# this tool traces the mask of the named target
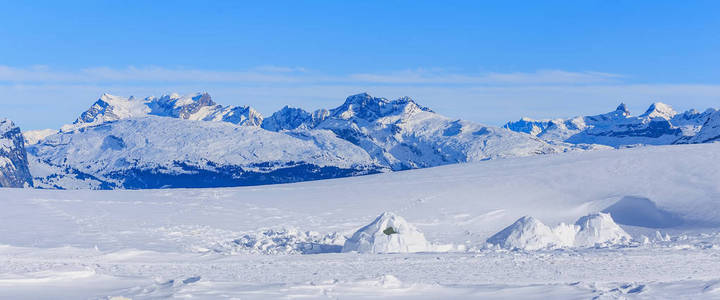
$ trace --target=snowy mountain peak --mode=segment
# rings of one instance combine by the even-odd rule
[[[254,109],[248,106],[222,106],[213,101],[211,96],[207,93],[197,93],[183,96],[173,93],[159,98],[149,97],[145,101],[151,109],[150,114],[160,116],[171,117],[191,120],[214,121],[221,121],[248,126],[260,126],[263,120],[261,114]]]
[[[148,114],[150,110],[143,101],[137,101],[134,97],[126,98],[104,93],[91,107],[80,115],[72,124],[63,126],[61,131],[69,131],[106,122],[127,118],[142,116]]]
[[[366,93],[353,95],[348,97],[342,105],[330,111],[330,115],[334,117],[347,120],[352,118],[361,119],[367,121],[373,121],[383,117],[405,113],[412,113],[420,111],[433,112],[430,109],[420,106],[409,97],[404,97],[394,100],[389,100],[385,98],[381,98],[373,97]]]
[[[223,106],[215,103],[209,93],[198,93],[182,96],[176,93],[168,94],[158,97],[150,97],[140,100],[133,97],[126,98],[105,93],[72,124],[63,126],[61,131],[66,133],[80,128],[97,125],[107,122],[136,117],[142,117],[151,115],[193,120],[214,121],[224,121],[240,125],[255,126],[260,126],[263,119],[260,113],[248,106]]]
[[[625,103],[620,103],[616,110],[617,111],[624,113],[626,115],[630,115],[630,112],[627,107]]]
[[[165,116],[172,116],[184,119],[191,119],[193,114],[197,113],[199,111],[204,107],[211,106],[215,106],[216,104],[212,99],[208,93],[198,93],[184,96],[180,96],[176,94],[166,95],[156,99],[154,98],[147,98],[153,111],[151,114]]]
[[[302,127],[313,127],[313,115],[303,109],[299,108],[290,107],[286,105],[280,110],[274,113],[269,117],[263,120],[261,127],[267,130],[275,131],[286,130],[290,130]]]
[[[656,118],[660,118],[668,120],[672,119],[676,115],[678,114],[672,107],[666,104],[659,102],[651,104],[649,108],[639,117],[650,118],[648,119]]]

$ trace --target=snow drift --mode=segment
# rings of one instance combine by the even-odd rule
[[[389,212],[385,212],[378,217],[371,223],[361,228],[352,235],[345,243],[341,252],[347,252],[356,251],[360,253],[401,253],[429,251],[431,248],[423,234],[410,224],[404,218]]]
[[[550,249],[566,247],[583,247],[606,246],[624,244],[631,239],[630,235],[617,225],[609,214],[603,213],[595,213],[580,218],[574,225],[570,225],[562,223],[552,229],[535,218],[528,216],[522,217],[512,224],[489,238],[487,242],[505,249],[517,250],[515,249],[529,250]]]
[[[285,228],[281,229],[269,229],[258,232],[245,234],[238,238],[228,242],[220,243],[212,247],[211,251],[217,253],[230,255],[245,254],[278,255],[304,254],[336,253],[341,251],[343,243],[345,240],[344,236],[336,232],[324,235],[313,231],[302,231],[292,228]]]

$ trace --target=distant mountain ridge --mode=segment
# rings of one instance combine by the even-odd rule
[[[150,97],[140,100],[133,97],[127,98],[104,94],[87,110],[80,115],[72,124],[63,126],[62,131],[70,131],[81,128],[100,124],[111,121],[135,117],[141,117],[149,115],[171,117],[190,120],[217,121],[222,121],[240,125],[259,126],[262,122],[262,116],[255,110],[247,106],[223,106],[215,103],[208,93],[197,93],[191,95],[181,96],[177,94],[164,95],[160,97]]]
[[[249,106],[219,106],[206,92],[186,96],[172,95],[145,98],[141,100],[104,94],[72,124],[64,126],[55,135],[45,132],[27,132],[27,136],[38,142],[26,146],[31,157],[30,166],[37,186],[44,188],[91,188],[98,189],[231,186],[278,183],[349,176],[500,158],[593,149],[598,146],[548,142],[527,134],[444,117],[406,97],[393,100],[374,97],[364,93],[348,97],[343,104],[333,109],[308,112],[299,108],[285,107],[266,119]]]
[[[502,127],[518,132],[527,133],[547,141],[565,142],[575,144],[598,144],[616,147],[621,147],[637,145],[662,145],[684,143],[701,143],[716,140],[720,131],[714,128],[711,121],[718,117],[718,110],[710,108],[702,113],[692,109],[680,114],[666,104],[658,102],[652,104],[644,113],[638,116],[632,116],[624,104],[620,104],[615,111],[603,114],[591,116],[582,116],[566,119],[556,119],[536,120],[528,118],[523,118],[517,121],[507,123]]]
[[[58,130],[31,131],[23,133],[27,151],[30,182],[40,188],[71,189],[125,189],[234,186],[281,183],[351,176],[502,158],[630,146],[712,142],[720,140],[720,111],[711,108],[701,113],[694,110],[678,113],[664,103],[655,103],[643,114],[633,117],[623,103],[609,113],[565,119],[539,120],[524,118],[499,128],[445,117],[405,96],[394,100],[375,97],[365,93],[349,96],[339,107],[311,112],[286,106],[266,118],[249,106],[225,106],[218,104],[205,92],[182,96],[175,94],[139,99],[104,94],[74,121]]]

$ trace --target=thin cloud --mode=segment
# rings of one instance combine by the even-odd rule
[[[616,74],[597,72],[573,72],[558,70],[542,70],[534,72],[494,73],[489,73],[477,75],[471,75],[436,72],[421,70],[410,70],[385,74],[354,74],[350,76],[351,79],[362,82],[386,83],[399,84],[480,84],[484,85],[493,84],[577,84],[600,83],[609,83],[616,82],[624,76]]]
[[[310,72],[306,68],[296,67],[262,66],[247,70],[233,71],[224,71],[193,69],[154,67],[134,67],[120,68],[98,67],[88,68],[72,71],[54,70],[46,66],[36,66],[21,68],[0,65],[0,82],[25,83],[31,82],[42,83],[120,83],[124,82],[143,83],[186,83],[190,82],[250,84],[267,83],[280,83],[291,84],[295,83],[312,84],[370,84],[461,85],[521,85],[540,84],[544,85],[563,84],[581,84],[618,83],[622,75],[590,71],[582,72],[574,72],[559,70],[542,70],[534,72],[497,73],[488,73],[476,75],[451,73],[435,70],[424,69],[406,70],[384,73],[359,73],[333,76]]]

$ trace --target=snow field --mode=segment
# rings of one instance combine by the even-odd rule
[[[272,299],[287,297],[358,299],[384,298],[429,299],[463,298],[468,299],[506,298],[531,299],[540,294],[559,299],[645,299],[720,298],[720,201],[720,143],[637,148],[509,159],[350,178],[291,184],[236,188],[121,191],[65,191],[22,189],[0,189],[0,272],[0,298],[73,299],[108,299],[115,296],[136,299],[178,298],[215,299],[221,298]],[[611,214],[616,223],[633,238],[629,244],[512,251],[486,246],[486,240],[523,216],[531,216],[545,224],[574,224],[579,218],[604,211]],[[374,221],[384,211],[391,211],[421,232],[428,244],[452,244],[467,251],[428,251],[416,253],[313,253],[324,245],[334,246],[333,252],[339,252],[354,232]],[[603,218],[597,224],[588,220],[586,228],[597,228],[590,237],[606,236]],[[575,225],[566,225],[565,230],[549,229],[559,235],[574,232]],[[392,231],[403,233],[399,226]]]

